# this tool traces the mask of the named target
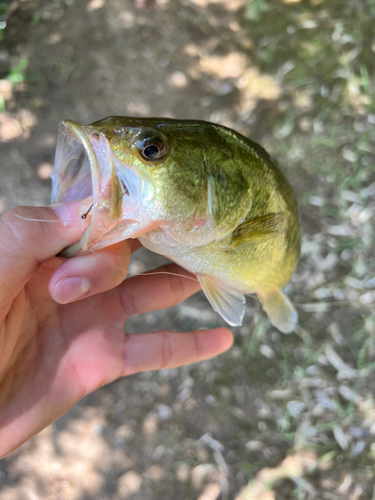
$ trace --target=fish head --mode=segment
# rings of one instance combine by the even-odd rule
[[[105,119],[90,125],[82,126],[72,121],[65,121],[60,124],[54,171],[52,175],[52,202],[56,203],[89,198],[93,206],[91,215],[98,214],[110,220],[130,219],[141,209],[145,210],[156,199],[155,195],[156,187],[150,174],[150,166],[159,163],[166,153],[164,143],[165,139],[150,130],[143,137],[141,127],[125,126],[114,119]]]
[[[174,245],[182,244],[196,246],[207,244],[218,235],[217,227],[225,218],[225,211],[237,202],[238,193],[248,190],[246,183],[238,187],[237,178],[232,186],[228,182],[233,175],[224,166],[233,159],[233,152],[213,125],[204,122],[182,121],[153,118],[109,117],[86,126],[82,126],[72,121],[65,121],[60,124],[54,171],[52,175],[52,202],[57,203],[82,199],[80,213],[89,225],[78,249],[82,254],[91,248],[98,249],[130,237],[134,238],[147,234],[155,242]],[[245,214],[241,208],[241,218]]]

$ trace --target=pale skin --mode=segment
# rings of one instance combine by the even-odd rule
[[[140,245],[133,241],[124,241],[95,253],[66,260],[54,256],[63,249],[79,240],[82,234],[82,225],[77,214],[77,206],[73,203],[51,208],[20,207],[6,213],[0,220],[0,458],[9,453],[62,415],[85,395],[118,378],[143,371],[174,367],[196,362],[212,357],[228,349],[234,341],[231,332],[225,328],[185,333],[176,333],[165,331],[126,335],[123,325],[129,316],[173,306],[199,290],[199,284],[194,280],[166,274],[133,277],[125,281],[130,255]],[[191,276],[188,272],[175,265],[167,265],[160,270]],[[31,219],[55,220],[59,222],[32,222],[20,219],[16,215]],[[65,225],[59,219],[75,221]]]

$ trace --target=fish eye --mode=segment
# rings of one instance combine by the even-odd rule
[[[156,159],[159,157],[160,153],[160,148],[157,146],[159,145],[152,145],[145,147],[142,151],[142,155],[148,159]]]
[[[162,158],[166,155],[167,151],[166,147],[161,138],[154,135],[141,137],[136,141],[136,146],[142,159],[149,161],[153,161],[158,160]]]

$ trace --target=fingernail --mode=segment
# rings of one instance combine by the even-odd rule
[[[53,297],[56,302],[63,304],[69,303],[82,297],[89,291],[90,287],[90,283],[87,279],[78,277],[74,277],[72,278],[66,278],[61,280],[55,285],[53,293]]]

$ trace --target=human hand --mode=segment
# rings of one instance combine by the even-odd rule
[[[132,244],[136,248],[136,242],[124,241],[95,253],[65,260],[55,257],[61,250],[79,240],[83,232],[75,202],[58,206],[41,208],[21,207],[7,212],[0,220],[0,459],[58,418],[86,394],[120,377],[142,371],[173,367],[199,361],[216,355],[229,348],[233,340],[231,332],[225,328],[187,333],[159,332],[125,335],[124,324],[129,316],[175,305],[197,291],[200,285],[195,281],[165,274],[134,277],[124,281],[129,262]],[[188,272],[173,264],[161,269],[189,276]],[[20,219],[16,215],[31,219],[54,220],[59,222],[32,222]],[[64,225],[59,219],[75,221]]]

